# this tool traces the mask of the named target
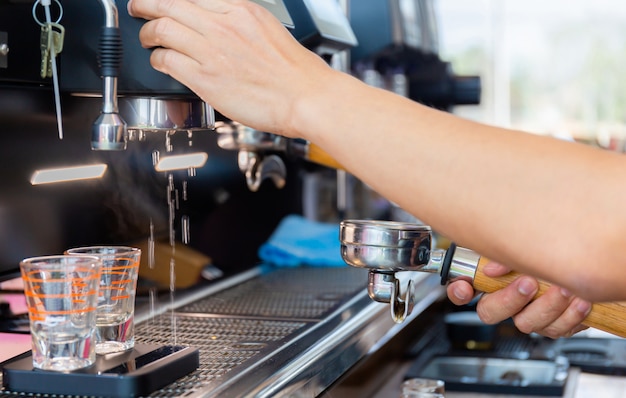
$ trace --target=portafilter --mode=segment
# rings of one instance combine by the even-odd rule
[[[402,322],[411,312],[414,302],[414,286],[410,278],[406,288],[401,290],[400,281],[396,276],[397,272],[414,271],[436,273],[440,275],[442,285],[462,279],[471,283],[476,290],[488,293],[504,288],[515,280],[520,274],[514,272],[495,278],[486,276],[483,272],[483,267],[490,261],[472,250],[451,244],[447,250],[432,248],[432,232],[430,226],[405,222],[370,220],[345,220],[340,223],[341,256],[349,266],[368,269],[368,295],[375,301],[390,304],[392,317],[396,323]],[[622,337],[626,337],[626,302],[612,302],[610,303],[594,303],[592,309],[582,324]],[[539,298],[551,285],[544,281],[539,281],[539,289],[534,298]]]

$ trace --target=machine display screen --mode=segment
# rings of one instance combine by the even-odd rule
[[[305,2],[309,8],[311,12],[315,17],[337,25],[345,24],[344,23],[345,18],[342,18],[342,11],[339,5],[336,1],[332,0],[317,0],[313,1],[309,0],[305,0]]]
[[[303,0],[315,23],[322,36],[353,46],[357,44],[357,40],[354,34],[347,17],[336,0]]]
[[[285,5],[282,0],[251,0],[254,2],[262,6],[268,10],[286,26],[293,29],[294,23]]]

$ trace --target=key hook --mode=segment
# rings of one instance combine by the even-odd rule
[[[40,5],[45,8],[50,6],[49,5],[53,2],[58,6],[59,10],[59,15],[57,19],[54,23],[59,23],[63,16],[64,11],[62,5],[59,0],[36,0],[34,4],[33,3],[32,14],[33,18],[38,25],[42,26],[46,25],[46,22],[42,22],[37,15],[37,6]]]

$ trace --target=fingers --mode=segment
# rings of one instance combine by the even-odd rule
[[[179,49],[185,42],[190,47],[199,42],[200,38],[209,39],[220,33],[220,26],[228,26],[229,22],[224,20],[224,15],[234,10],[235,0],[130,0],[127,6],[130,15],[149,20],[140,31],[140,39],[144,47],[170,47]],[[202,51],[198,48],[191,48],[187,51]],[[232,34],[232,28],[228,29]]]
[[[539,284],[534,278],[526,276],[521,276],[515,280],[508,286],[496,292],[483,295],[477,306],[477,312],[484,323],[494,324],[509,318],[523,310],[531,301],[539,289]]]
[[[195,9],[200,8],[213,13],[224,14],[229,12],[236,1],[220,0],[129,0],[127,7],[129,14],[134,17],[149,19],[159,18],[168,15],[186,18],[189,12]]]
[[[176,51],[162,48],[157,48],[151,53],[150,62],[153,68],[158,71],[171,76],[187,87],[193,87],[193,82],[191,79],[202,74],[201,65],[193,59]],[[172,68],[175,64],[176,68]]]
[[[488,294],[484,294],[479,301],[476,310],[482,321],[489,324],[495,324],[512,317],[517,328],[524,333],[537,333],[552,338],[568,336],[587,328],[582,323],[591,310],[592,306],[589,302],[573,296],[568,291],[557,286],[550,287],[539,297],[534,300],[539,288],[538,280],[528,276],[520,276],[509,285],[501,290]],[[472,300],[476,293],[470,283],[463,281],[456,281],[449,284],[447,288],[448,299],[457,305],[467,304]],[[482,268],[486,276],[495,277],[501,276],[509,272],[510,268],[491,261]]]
[[[483,272],[486,276],[493,277],[497,277],[502,276],[510,272],[511,270],[510,268],[503,265],[499,263],[492,261],[488,263],[482,268]]]
[[[572,335],[572,334],[585,328],[581,324],[584,320],[591,310],[591,304],[579,298],[573,297],[569,292],[556,286],[552,286],[540,297],[530,304],[517,314],[513,316],[514,323],[519,330],[525,333],[529,333],[534,332],[548,337],[555,338]]]
[[[227,57],[222,53],[219,58],[210,56],[225,49],[215,45],[219,42],[225,42],[224,37],[233,34],[232,25],[222,17],[216,22],[216,15],[226,13],[239,0],[133,0],[128,3],[129,14],[150,20],[140,29],[139,37],[143,47],[148,48],[156,48],[151,57],[151,65],[157,70],[171,76],[186,86],[194,89],[198,84],[199,76],[203,77],[202,81],[206,84],[209,80],[205,79],[216,73],[211,67]],[[211,62],[206,62],[210,57]]]
[[[482,297],[477,306],[477,312],[483,322],[491,324],[499,322],[511,317],[519,330],[524,333],[535,333],[552,338],[568,336],[586,328],[582,323],[591,310],[591,304],[579,298],[575,298],[568,291],[556,286],[552,286],[540,297],[532,301],[536,291],[536,282],[533,278],[522,276],[506,288]]]
[[[467,304],[472,300],[476,293],[473,288],[468,282],[460,280],[449,284],[447,287],[447,294],[449,299],[456,305],[463,305]]]

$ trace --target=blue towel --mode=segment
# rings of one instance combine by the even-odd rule
[[[263,261],[279,266],[294,267],[302,265],[325,267],[347,266],[340,254],[339,225],[312,221],[298,215],[289,215],[283,218],[268,240],[259,247],[258,254]]]

